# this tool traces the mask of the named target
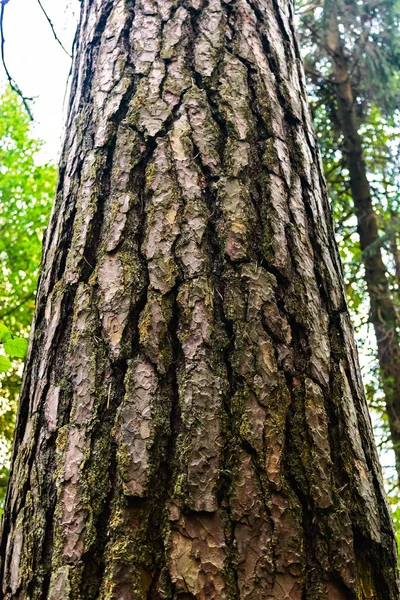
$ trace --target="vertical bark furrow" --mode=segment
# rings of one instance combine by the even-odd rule
[[[349,327],[327,200],[305,100],[305,86],[293,33],[291,8],[277,0],[105,1],[84,0],[77,44],[78,57],[56,202],[46,241],[35,326],[22,395],[14,464],[3,524],[3,543],[9,555],[0,565],[5,599],[82,600],[218,600],[398,598],[391,525],[380,481],[380,474]]]

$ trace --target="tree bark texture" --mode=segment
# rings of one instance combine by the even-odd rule
[[[22,391],[11,478],[3,523],[1,578],[4,599],[63,600],[301,600],[398,599],[396,551],[346,306],[328,202],[309,116],[301,61],[294,37],[291,5],[280,0],[185,0],[84,0],[77,38],[72,97],[55,204],[46,238],[36,313]]]
[[[370,303],[370,320],[373,325],[377,341],[379,363],[382,379],[391,438],[395,454],[397,475],[400,482],[400,346],[399,323],[395,306],[392,299],[385,265],[383,259],[377,219],[373,206],[371,190],[368,180],[363,153],[362,139],[358,131],[357,105],[351,79],[351,75],[341,40],[340,35],[336,4],[330,0],[326,0],[326,46],[330,57],[335,84],[334,90],[338,106],[338,123],[344,139],[344,154],[350,177],[350,185],[365,271],[365,277]],[[395,240],[393,249],[395,262],[398,254]]]

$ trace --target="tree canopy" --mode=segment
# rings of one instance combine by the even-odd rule
[[[374,353],[369,346],[371,338],[369,306],[363,261],[348,168],[346,162],[347,143],[340,123],[336,81],[332,69],[332,62],[336,58],[330,54],[326,38],[331,34],[329,17],[333,10],[338,23],[343,56],[354,100],[373,209],[378,227],[378,239],[386,271],[387,287],[397,314],[400,307],[399,292],[400,274],[399,243],[399,211],[400,189],[399,137],[400,115],[398,111],[398,98],[400,94],[400,3],[396,0],[363,1],[329,0],[322,2],[301,2],[297,2],[302,50],[304,54],[314,123],[317,133],[324,163],[324,169],[333,208],[336,230],[344,271],[347,297],[364,362],[364,380],[370,404],[380,415],[376,431],[386,467],[388,462],[387,449],[390,445],[389,427],[383,393],[382,375]],[[388,486],[391,502],[398,507],[398,488],[394,479]],[[386,478],[393,479],[389,469],[384,468]]]
[[[0,500],[3,495],[8,472],[9,455],[15,419],[16,403],[21,380],[21,354],[4,344],[9,338],[27,338],[33,315],[36,289],[41,257],[41,247],[43,232],[50,211],[56,180],[56,168],[51,164],[42,162],[40,156],[42,142],[35,137],[29,118],[18,96],[7,87],[0,96],[0,346],[1,395],[0,400]],[[9,369],[9,365],[7,355],[11,355],[12,365]]]

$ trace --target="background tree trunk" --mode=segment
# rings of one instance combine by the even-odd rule
[[[398,331],[399,323],[395,306],[392,300],[385,266],[383,260],[377,220],[372,201],[372,197],[363,154],[362,140],[358,130],[359,125],[356,110],[357,106],[356,95],[353,91],[352,82],[340,36],[336,4],[330,0],[326,0],[326,47],[330,57],[335,83],[333,87],[338,105],[338,124],[344,139],[344,154],[350,177],[350,185],[365,271],[365,279],[371,306],[370,317],[376,335],[379,361],[391,438],[395,454],[397,475],[400,481],[400,339]],[[397,254],[395,242],[392,249],[395,262]]]
[[[178,5],[172,1],[84,0],[77,40],[71,104],[55,206],[47,234],[35,318],[20,405],[12,471],[3,524],[1,577],[4,599],[113,600],[396,599],[398,595],[395,546],[345,302],[328,203],[308,111],[301,61],[294,37],[290,5],[276,0],[190,1]]]

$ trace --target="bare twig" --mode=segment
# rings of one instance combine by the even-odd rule
[[[324,76],[319,72],[310,68],[306,67],[305,68],[305,73],[315,78],[321,79],[331,84],[335,84],[336,82],[334,79]]]
[[[65,48],[61,41],[58,37],[55,30],[54,26],[45,9],[42,4],[41,0],[37,0],[38,3],[45,17],[49,24],[55,39],[58,43],[62,49],[67,55],[69,58],[73,58]]]
[[[30,300],[34,301],[35,297],[35,294],[32,290],[29,294],[25,295],[19,303],[11,307],[4,311],[0,311],[0,319],[5,319],[3,318],[11,315],[25,304]]]
[[[7,67],[5,59],[5,49],[4,24],[4,12],[5,6],[9,0],[1,0],[0,13],[0,37],[1,59],[2,64],[8,81],[10,86],[15,93],[20,97],[30,120],[33,120],[33,116],[28,103],[34,99],[32,98],[26,97],[21,90],[15,81],[12,77]]]

